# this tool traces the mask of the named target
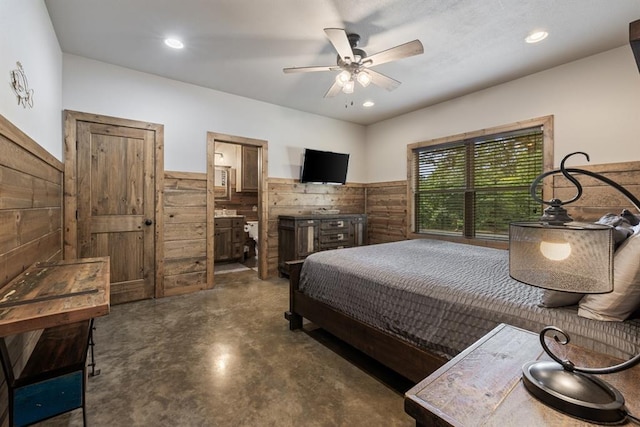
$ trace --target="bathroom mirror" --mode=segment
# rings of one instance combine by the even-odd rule
[[[230,166],[215,166],[214,189],[214,196],[215,200],[230,200]]]

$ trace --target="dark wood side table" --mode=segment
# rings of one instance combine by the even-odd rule
[[[566,426],[587,426],[592,424],[565,415],[541,403],[528,393],[521,381],[521,368],[527,362],[540,359],[550,360],[541,347],[538,334],[502,324],[408,391],[405,395],[405,411],[416,420],[417,426]],[[602,376],[625,396],[627,410],[636,416],[640,415],[640,365],[623,372]],[[549,346],[559,350],[555,353],[571,359],[576,365],[595,367],[609,366],[620,362],[620,360],[572,345],[562,346],[554,344]]]

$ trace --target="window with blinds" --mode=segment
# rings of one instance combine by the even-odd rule
[[[414,184],[415,232],[446,234],[471,238],[508,239],[508,226],[511,221],[536,220],[541,214],[541,206],[530,197],[530,184],[543,170],[543,136],[542,125],[531,128],[491,135],[439,145],[423,147],[413,150],[414,168]],[[539,196],[542,188],[538,188]]]

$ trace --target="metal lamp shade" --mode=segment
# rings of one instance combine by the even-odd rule
[[[523,223],[510,223],[509,242],[509,262],[510,276],[520,282],[547,289],[570,292],[591,293],[605,293],[613,290],[613,228],[609,226],[574,222],[563,225],[550,225],[542,223]]]

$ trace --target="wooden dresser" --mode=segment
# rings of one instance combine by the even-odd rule
[[[281,274],[288,275],[287,261],[304,259],[309,255],[319,251],[365,245],[367,241],[367,216],[363,214],[338,214],[334,215],[322,214],[320,215],[307,215],[279,216],[278,227],[278,252],[279,256],[278,269]]]

